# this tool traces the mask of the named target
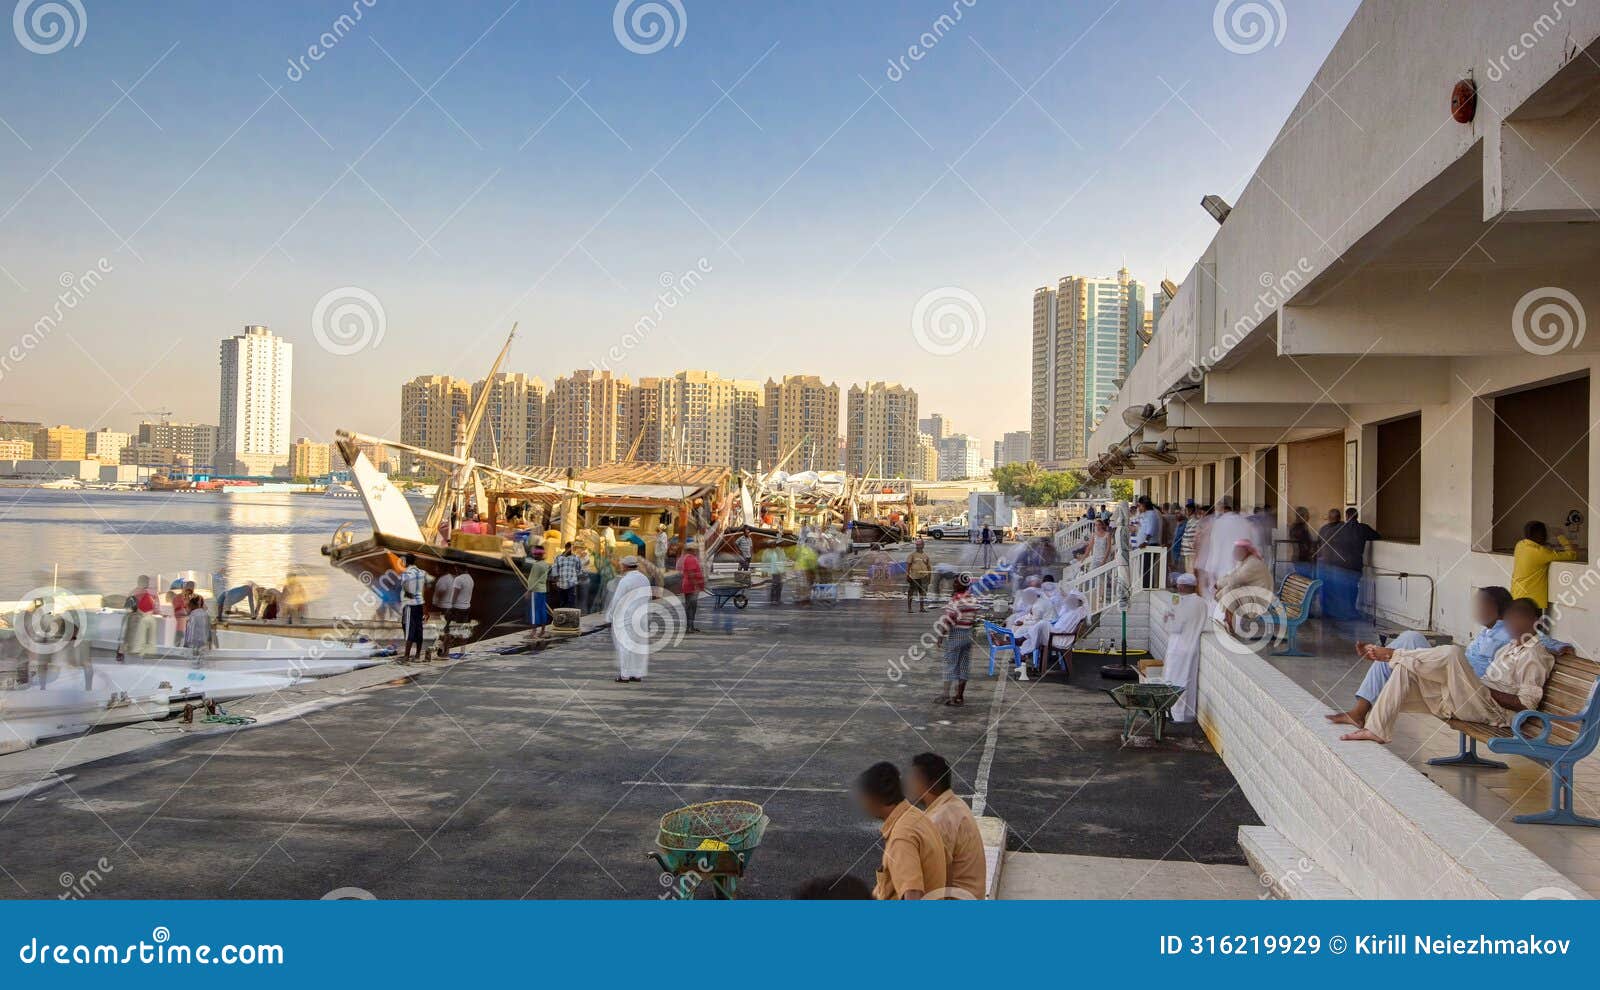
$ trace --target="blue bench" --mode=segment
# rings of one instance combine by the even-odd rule
[[[1559,656],[1547,680],[1539,708],[1517,713],[1509,729],[1455,719],[1447,722],[1460,733],[1460,756],[1430,760],[1430,764],[1504,769],[1507,765],[1476,756],[1476,742],[1483,740],[1494,753],[1521,756],[1547,766],[1551,777],[1551,805],[1545,812],[1515,816],[1515,822],[1529,824],[1582,825],[1600,827],[1600,820],[1575,813],[1573,772],[1576,764],[1594,751],[1600,739],[1600,664],[1579,657]]]
[[[1274,627],[1282,626],[1286,640],[1286,648],[1274,655],[1303,657],[1312,655],[1299,650],[1297,646],[1297,630],[1310,617],[1314,600],[1321,590],[1322,582],[1318,579],[1312,579],[1300,574],[1288,574],[1281,582],[1276,596],[1282,608],[1269,611],[1267,617]]]

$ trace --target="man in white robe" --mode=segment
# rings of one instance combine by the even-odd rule
[[[1197,580],[1193,574],[1182,574],[1176,578],[1177,594],[1164,613],[1163,620],[1167,636],[1166,655],[1163,661],[1163,679],[1169,684],[1184,688],[1183,693],[1173,707],[1172,716],[1175,722],[1192,722],[1196,719],[1200,639],[1208,618],[1208,608],[1203,598],[1197,594]]]
[[[1235,511],[1229,498],[1223,498],[1218,504],[1218,512],[1211,524],[1204,531],[1204,547],[1198,553],[1197,567],[1200,591],[1207,599],[1214,597],[1217,579],[1235,568],[1235,546],[1241,539],[1253,545],[1256,538],[1255,529],[1247,519]]]
[[[619,667],[618,682],[641,682],[648,672],[650,619],[649,612],[652,602],[652,589],[649,581],[639,569],[639,559],[630,554],[621,560],[622,575],[614,585],[605,615],[611,624],[611,634]]]

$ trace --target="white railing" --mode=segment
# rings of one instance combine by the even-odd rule
[[[1068,588],[1076,591],[1084,597],[1090,619],[1118,604],[1119,563],[1115,558],[1098,567],[1067,577],[1066,583]]]
[[[1133,551],[1130,563],[1131,573],[1130,579],[1134,590],[1165,589],[1167,580],[1168,548],[1160,546],[1148,546]]]
[[[1085,517],[1070,524],[1063,529],[1056,532],[1053,538],[1059,557],[1065,560],[1072,549],[1079,545],[1088,541],[1093,525],[1093,521]]]

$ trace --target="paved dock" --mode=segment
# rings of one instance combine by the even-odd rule
[[[902,666],[906,649],[931,627],[936,614],[908,614],[903,600],[871,599],[827,607],[768,606],[760,593],[746,611],[700,609],[702,631],[656,653],[644,684],[617,684],[608,633],[588,635],[531,653],[480,656],[447,668],[405,667],[340,704],[243,730],[185,737],[72,768],[70,781],[0,807],[10,841],[0,853],[0,892],[13,897],[55,897],[65,876],[105,865],[94,896],[314,898],[348,887],[382,898],[649,898],[665,891],[646,856],[660,815],[683,804],[723,797],[762,803],[774,822],[755,859],[743,896],[783,897],[806,878],[850,872],[870,882],[878,856],[877,827],[856,812],[848,788],[855,773],[880,758],[907,764],[912,754],[932,748],[952,759],[959,793],[1007,821],[1010,850],[1229,866],[1243,864],[1236,829],[1258,822],[1221,760],[1197,737],[1140,747],[1120,743],[1121,713],[1106,696],[1095,665],[1025,683],[990,680],[978,652],[965,708],[940,707],[937,659]]]

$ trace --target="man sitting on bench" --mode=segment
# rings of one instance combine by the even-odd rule
[[[1497,652],[1513,639],[1503,618],[1513,598],[1505,587],[1487,586],[1477,590],[1473,597],[1474,619],[1483,628],[1465,648],[1466,658],[1479,677],[1483,676]],[[1356,701],[1350,710],[1324,716],[1331,722],[1362,727],[1392,670],[1387,662],[1373,662],[1356,692]],[[1395,636],[1387,645],[1396,650],[1427,648],[1431,645],[1425,635],[1418,631],[1408,631]],[[1574,647],[1540,632],[1541,644],[1554,656],[1575,655]],[[1358,644],[1358,654],[1365,658],[1365,644]]]
[[[1441,719],[1459,719],[1507,728],[1516,713],[1537,708],[1555,660],[1536,635],[1541,610],[1531,599],[1521,598],[1509,604],[1503,621],[1512,641],[1500,648],[1480,680],[1460,646],[1451,645],[1419,649],[1393,649],[1358,643],[1358,649],[1368,660],[1387,662],[1392,670],[1363,727],[1340,737],[1344,740],[1389,743],[1397,716],[1403,711],[1427,711]]]

